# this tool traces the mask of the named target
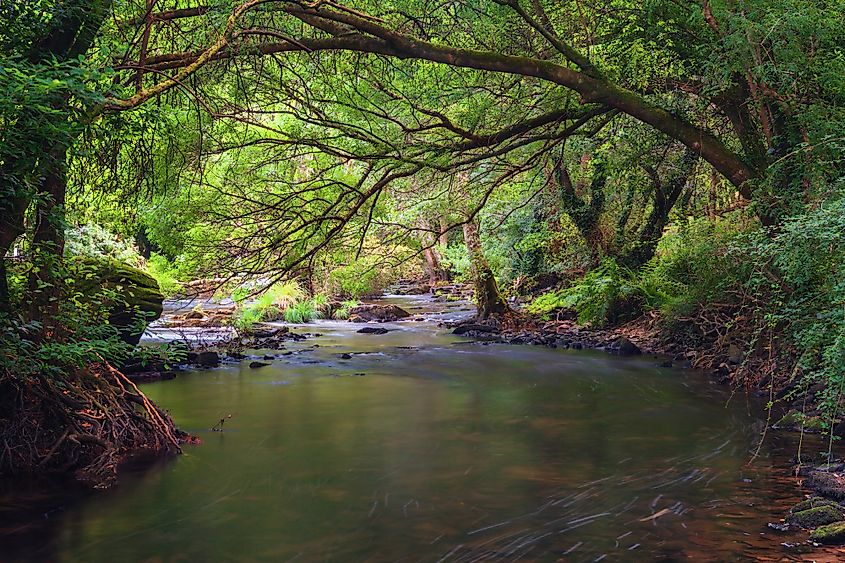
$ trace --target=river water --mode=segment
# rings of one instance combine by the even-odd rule
[[[468,314],[454,304],[433,303],[428,297],[395,297],[388,300],[425,314],[426,320],[380,325],[392,330],[384,335],[357,334],[360,325],[325,320],[296,330],[322,335],[287,345],[291,355],[277,357],[268,368],[249,369],[248,361],[182,374],[174,380],[144,385],[144,392],[171,413],[179,425],[205,441],[174,460],[124,473],[116,489],[94,494],[62,493],[39,486],[4,492],[0,523],[0,561],[430,561],[656,561],[835,560],[836,552],[788,546],[806,540],[806,533],[780,534],[770,528],[802,494],[784,470],[797,447],[790,437],[767,436],[754,459],[763,424],[755,415],[759,408],[742,393],[733,395],[696,373],[659,367],[655,358],[621,359],[598,352],[552,350],[542,347],[471,343],[438,326],[439,321]],[[226,419],[223,433],[209,430],[221,417]]]

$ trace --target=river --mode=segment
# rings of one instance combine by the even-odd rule
[[[290,353],[257,370],[248,368],[249,361],[181,374],[174,380],[144,385],[144,392],[169,412],[182,428],[201,437],[204,443],[167,462],[125,472],[116,488],[94,494],[52,490],[36,485],[4,490],[0,542],[1,561],[529,561],[681,561],[803,560],[802,549],[788,544],[806,540],[806,533],[782,534],[770,529],[802,495],[785,471],[797,448],[791,437],[770,433],[760,446],[759,405],[742,393],[733,394],[696,372],[661,367],[654,357],[618,358],[600,352],[555,350],[542,347],[471,343],[437,324],[467,314],[458,304],[433,302],[429,297],[394,297],[388,300],[425,314],[426,320],[379,325],[392,330],[384,335],[356,334],[361,325],[324,320],[296,330],[321,335],[287,345]],[[220,418],[226,419],[223,433],[209,430]]]

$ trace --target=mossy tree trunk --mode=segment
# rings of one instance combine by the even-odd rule
[[[502,315],[510,312],[510,308],[500,292],[493,273],[484,255],[479,234],[479,228],[477,219],[473,218],[464,223],[463,228],[464,239],[471,260],[475,287],[475,296],[477,307],[477,318],[482,320],[494,315]]]

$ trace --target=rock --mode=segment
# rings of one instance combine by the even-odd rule
[[[815,470],[810,472],[809,476],[805,484],[819,493],[824,496],[837,499],[845,499],[845,477],[841,474],[823,471]]]
[[[810,509],[825,506],[830,506],[841,510],[841,506],[834,501],[820,497],[812,497],[801,502],[794,506],[790,511],[791,514],[809,510]]]
[[[256,369],[268,366],[270,365],[269,363],[257,361],[254,361],[249,364],[249,368],[252,369]]]
[[[379,327],[364,327],[355,332],[357,333],[368,334],[375,334],[379,335],[388,333],[389,331],[387,329]]]
[[[341,360],[342,359],[352,359],[352,355],[348,353],[344,353],[340,355]]]
[[[659,364],[660,367],[667,368],[672,368],[674,364],[672,360],[665,360]]]
[[[264,355],[263,358],[265,360],[272,360],[276,358],[272,355]]]
[[[189,312],[182,317],[185,319],[202,319],[206,316],[205,315],[204,313],[198,310],[194,310]]]
[[[845,463],[839,462],[834,463],[824,463],[816,467],[817,470],[822,471],[840,473],[845,471]]]
[[[787,523],[796,525],[803,528],[815,528],[843,520],[843,514],[841,510],[828,505],[824,505],[796,512],[787,516]]]
[[[409,312],[395,305],[366,304],[357,306],[350,309],[350,313],[349,322],[389,322],[394,321],[411,316]]]
[[[845,539],[845,521],[842,521],[822,526],[816,529],[810,534],[810,538],[815,541],[828,544],[842,543]]]
[[[270,338],[278,336],[284,334],[288,333],[288,327],[276,327],[263,325],[263,326],[254,327],[250,334],[256,338]]]
[[[131,381],[138,383],[143,383],[166,380],[170,380],[176,378],[176,372],[169,370],[164,371],[147,371],[129,374],[126,374]]]
[[[138,344],[146,324],[161,317],[163,309],[163,296],[155,279],[141,270],[116,260],[79,257],[74,260],[74,264],[79,268],[80,276],[75,281],[75,289],[84,297],[95,296],[103,290],[109,290],[118,293],[118,299],[110,302],[109,324],[117,328],[123,341],[132,345]]]
[[[478,324],[467,324],[456,327],[453,331],[453,334],[458,335],[464,335],[471,332],[486,333],[498,333],[499,329],[495,327],[486,325]]]
[[[612,346],[611,351],[621,356],[630,356],[642,354],[642,350],[625,336],[620,336]]]
[[[197,365],[203,367],[215,367],[219,365],[220,361],[219,354],[214,351],[201,351],[203,352],[198,352],[192,362]]]

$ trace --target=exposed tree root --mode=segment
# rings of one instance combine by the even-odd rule
[[[180,444],[190,440],[190,436],[176,429],[169,415],[157,407],[124,374],[103,362],[55,378],[43,373],[30,378],[20,378],[8,373],[0,374],[0,469],[3,474],[28,474],[72,471],[77,479],[93,487],[104,488],[114,483],[120,464],[137,455],[169,455],[181,452]]]

